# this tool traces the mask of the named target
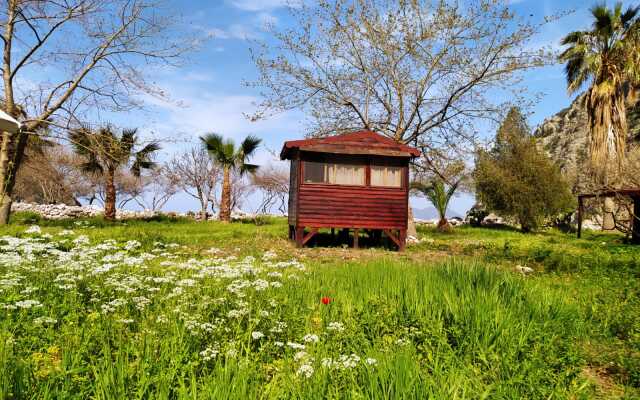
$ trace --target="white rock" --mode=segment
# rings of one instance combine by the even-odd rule
[[[535,270],[529,267],[518,265],[516,265],[515,270],[525,275],[532,274],[534,271]]]

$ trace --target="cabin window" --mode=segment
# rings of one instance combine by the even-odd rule
[[[365,165],[340,164],[306,161],[304,165],[304,183],[320,183],[346,185],[365,185]]]
[[[371,186],[388,187],[393,187],[398,188],[402,187],[402,177],[403,169],[402,167],[388,166],[379,166],[371,165]]]

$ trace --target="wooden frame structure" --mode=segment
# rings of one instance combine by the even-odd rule
[[[280,155],[281,159],[290,160],[289,221],[289,238],[295,240],[299,247],[306,245],[321,228],[342,229],[343,235],[348,236],[349,231],[353,231],[353,247],[358,248],[360,233],[365,230],[379,238],[383,233],[396,244],[400,251],[405,247],[407,226],[409,191],[409,160],[420,155],[418,149],[398,143],[391,139],[370,131],[359,131],[351,133],[323,138],[289,141],[285,142]],[[364,172],[363,184],[343,184],[305,181],[305,168],[313,163],[344,166],[353,166]],[[372,185],[372,168],[380,169],[386,167],[402,174],[400,186]]]
[[[577,236],[580,239],[582,231],[582,221],[584,214],[584,199],[593,198],[600,198],[624,196],[632,199],[634,204],[634,209],[632,219],[632,236],[631,241],[635,244],[640,244],[640,188],[634,189],[606,190],[596,193],[582,194],[578,195],[578,208],[577,221],[578,225]]]

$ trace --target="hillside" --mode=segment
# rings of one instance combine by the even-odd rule
[[[558,163],[563,173],[568,177],[574,191],[579,191],[579,182],[584,182],[586,177],[577,171],[585,172],[584,168],[577,168],[585,164],[589,146],[588,137],[587,115],[583,104],[584,94],[574,100],[569,107],[546,119],[536,128],[534,135],[540,146],[549,154],[552,159]],[[630,133],[636,140],[640,140],[640,101],[635,106],[628,110],[628,122]]]

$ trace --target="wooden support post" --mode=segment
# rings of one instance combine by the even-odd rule
[[[383,229],[384,233],[398,246],[399,250],[402,250],[403,248],[402,244],[399,237],[395,237],[397,236],[389,229]]]
[[[582,196],[578,196],[578,200],[577,221],[577,237],[581,239],[583,211],[584,212],[583,207],[583,200]]]
[[[406,244],[407,234],[407,230],[405,229],[403,229],[399,231],[399,243],[400,241],[399,247],[399,251],[402,252],[405,250]]]
[[[302,243],[301,246],[303,246],[318,232],[319,228],[312,228],[310,232],[302,239]]]
[[[297,247],[303,247],[304,229],[304,227],[296,227],[295,230],[295,239]]]
[[[359,229],[357,228],[355,228],[353,234],[353,247],[354,249],[358,249],[359,247],[358,238],[359,240]]]
[[[632,199],[634,203],[634,211],[632,227],[632,244],[640,244],[640,196],[634,197]]]

